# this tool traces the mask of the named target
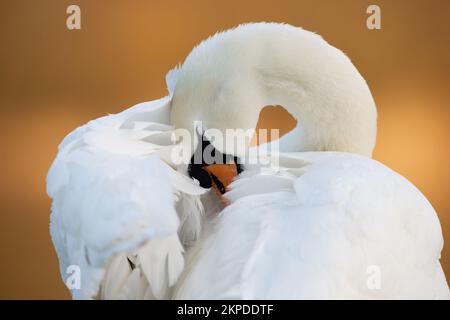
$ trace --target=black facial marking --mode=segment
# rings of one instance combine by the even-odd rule
[[[239,162],[239,158],[238,157],[234,157],[234,162],[236,165],[237,173],[239,174],[243,171],[243,167],[242,166]]]
[[[224,194],[226,191],[224,186],[220,180],[213,174],[211,174],[211,179],[213,180],[221,194]]]
[[[221,193],[224,194],[225,192],[225,188],[222,182],[214,175],[208,173],[204,168],[209,165],[216,164],[224,164],[229,163],[232,158],[236,166],[236,170],[239,175],[243,170],[243,168],[239,161],[238,157],[220,153],[217,149],[215,149],[207,139],[203,137],[200,149],[200,145],[192,156],[188,168],[188,173],[190,177],[195,179],[199,181],[201,187],[206,188],[211,188],[213,180],[216,185]],[[205,159],[205,148],[207,153],[206,155],[207,159]],[[201,164],[198,160],[201,159]],[[197,160],[199,163],[196,163]]]
[[[202,165],[194,164],[190,163],[188,167],[188,173],[190,177],[195,179],[199,181],[201,187],[206,188],[211,188],[212,184],[211,178],[207,171],[205,169],[204,170]]]

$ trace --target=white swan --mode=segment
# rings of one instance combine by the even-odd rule
[[[449,298],[449,290],[439,260],[443,244],[439,221],[431,205],[412,184],[376,161],[370,159],[376,137],[376,112],[374,102],[365,82],[347,57],[315,34],[288,25],[259,23],[244,25],[206,40],[193,50],[181,67],[167,74],[169,97],[138,105],[120,113],[92,121],[66,137],[48,174],[47,192],[52,198],[51,235],[59,257],[63,280],[67,281],[69,265],[80,266],[81,284],[72,288],[73,298],[188,298],[256,298]],[[283,153],[279,155],[279,171],[268,174],[255,165],[247,165],[225,195],[230,204],[224,210],[214,193],[199,186],[187,173],[187,166],[174,163],[171,151],[178,146],[171,139],[174,128],[186,128],[193,131],[193,121],[201,120],[205,129],[254,128],[260,112],[266,105],[281,105],[297,119],[297,128],[279,140]],[[233,150],[227,140],[223,145],[213,142],[215,149],[234,156],[240,156],[247,149]]]

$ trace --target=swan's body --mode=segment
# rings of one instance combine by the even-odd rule
[[[67,278],[67,266],[74,265],[81,267],[81,287],[71,290],[74,298],[362,298],[448,298],[449,291],[439,260],[443,244],[439,222],[433,209],[420,192],[406,180],[369,157],[375,144],[376,126],[375,105],[365,82],[347,58],[316,35],[291,26],[271,24],[256,24],[243,26],[211,38],[194,50],[180,69],[168,74],[169,97],[138,105],[121,113],[95,120],[76,130],[65,139],[48,175],[48,193],[53,199],[51,225],[51,234],[59,257],[63,279]],[[193,120],[202,120],[207,129],[253,128],[262,106],[280,103],[298,120],[297,128],[281,140],[285,142],[278,172],[261,174],[257,166],[248,166],[226,194],[231,204],[224,210],[214,193],[204,189],[187,176],[186,166],[174,163],[170,153],[176,146],[170,136],[175,128],[192,129]],[[374,289],[367,285],[373,267],[377,268],[379,284]],[[219,149],[228,152],[227,144]]]
[[[314,152],[308,153],[289,154],[291,165],[296,168],[303,167],[304,173],[299,176],[287,174],[270,176],[258,174],[242,177],[235,182],[229,195],[232,202],[220,215],[197,247],[188,254],[186,271],[179,282],[175,297],[185,299],[375,299],[383,298],[410,299],[448,298],[449,292],[439,260],[443,242],[439,222],[432,207],[419,191],[405,179],[376,161],[361,156],[345,153]],[[370,281],[373,272],[379,272],[379,286],[371,286]],[[257,187],[262,184],[272,186],[272,192],[261,193]]]

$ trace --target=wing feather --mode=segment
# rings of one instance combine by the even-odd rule
[[[92,121],[68,135],[60,145],[59,152],[50,169],[47,178],[47,193],[53,199],[50,232],[59,257],[62,277],[66,282],[67,276],[66,271],[69,266],[76,265],[81,269],[81,288],[72,288],[73,297],[84,299],[95,298],[142,297],[163,297],[167,286],[173,285],[183,268],[183,248],[178,239],[180,221],[175,202],[184,197],[197,197],[206,191],[176,171],[176,166],[170,162],[170,157],[160,155],[170,153],[172,128],[169,124],[170,106],[170,96],[159,100],[140,104],[116,115],[111,115]],[[137,265],[130,269],[129,259],[131,252],[137,256]],[[147,285],[138,282],[147,279]]]
[[[314,153],[289,154],[311,164],[305,167],[303,175],[291,179],[286,175],[282,184],[278,173],[272,176],[274,186],[280,186],[282,190],[267,192],[260,187],[262,174],[244,177],[245,181],[233,184],[237,193],[240,187],[244,188],[242,196],[235,200],[222,212],[206,235],[186,258],[187,267],[175,291],[175,297],[183,299],[365,299],[416,299],[449,298],[449,290],[439,260],[443,244],[442,233],[437,215],[425,197],[406,179],[374,160],[346,153],[314,152]],[[269,176],[265,176],[264,184],[271,184]],[[292,182],[288,191],[286,181]],[[375,285],[370,283],[375,276]],[[288,161],[292,166],[295,161]]]

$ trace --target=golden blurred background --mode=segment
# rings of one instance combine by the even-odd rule
[[[449,59],[450,1],[376,0],[326,0],[228,1],[174,0],[155,1],[85,0],[2,0],[0,4],[0,95],[1,99],[0,136],[1,145],[0,222],[0,298],[46,298],[51,299],[70,298],[60,278],[57,261],[48,232],[50,203],[45,191],[45,178],[58,144],[67,133],[91,119],[110,113],[116,113],[138,102],[155,99],[166,95],[164,76],[169,69],[183,60],[195,44],[219,30],[227,29],[243,22],[268,21],[286,22],[319,33],[330,43],[347,53],[369,84],[379,109],[378,142],[374,157],[408,178],[425,194],[438,212],[447,244],[443,250],[442,263],[450,278],[450,170],[448,166],[450,130],[450,86]],[[70,3],[81,6],[82,29],[69,31],[66,27],[66,8]],[[382,30],[366,29],[366,9],[370,3],[381,6]]]

